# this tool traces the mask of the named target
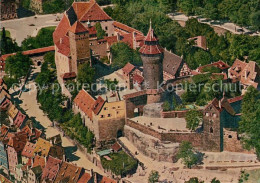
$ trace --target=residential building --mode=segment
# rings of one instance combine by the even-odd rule
[[[41,166],[39,166],[31,168],[28,172],[28,183],[40,183],[42,173],[42,169]]]
[[[250,86],[252,86],[256,88],[259,88],[260,78],[260,69],[256,62],[252,61],[246,62],[244,62],[238,59],[235,60],[235,61],[228,71],[228,76],[232,81],[233,82],[240,82],[240,83],[244,88],[245,89]]]
[[[46,140],[42,139],[44,138],[39,138],[37,142],[36,141],[36,146],[34,150],[34,152],[35,154],[43,157],[47,157],[49,153],[51,146],[52,146],[50,142]]]
[[[41,180],[46,182],[53,182],[55,179],[58,173],[62,163],[62,160],[55,158],[51,156],[49,156],[42,174]]]
[[[26,145],[25,145],[23,150],[21,154],[22,156],[22,164],[24,165],[28,163],[28,161],[34,157],[34,152],[36,145],[34,143],[28,142],[27,141]]]
[[[114,139],[121,135],[123,130],[125,118],[125,102],[121,100],[117,100],[112,102],[105,100],[101,97],[96,98],[92,96],[85,90],[81,90],[74,100],[73,106],[73,110],[75,114],[80,113],[84,123],[95,135],[96,141],[104,141]]]
[[[2,168],[7,175],[8,173],[9,168],[8,165],[8,158],[6,149],[5,145],[1,140],[0,142],[0,164],[1,170]]]

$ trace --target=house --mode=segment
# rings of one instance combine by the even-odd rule
[[[111,146],[112,151],[114,152],[118,152],[122,149],[121,145],[117,142],[115,143]]]
[[[10,103],[9,107],[8,105],[7,113],[9,117],[9,119],[11,123],[12,125],[14,121],[14,119],[15,119],[17,114],[18,114],[19,111],[18,110],[14,104]]]
[[[13,123],[15,126],[15,127],[20,129],[23,128],[24,124],[25,126],[26,119],[26,115],[25,115],[20,111],[18,111],[18,113]]]
[[[118,135],[122,134],[123,129],[125,122],[125,101],[119,100],[112,102],[108,102],[108,100],[105,100],[100,96],[96,98],[92,96],[85,90],[81,90],[74,100],[73,105],[73,110],[75,114],[80,113],[84,123],[95,135],[97,142],[104,141],[114,139],[118,137]]]
[[[50,142],[46,140],[42,139],[44,138],[39,138],[37,142],[36,141],[36,146],[34,150],[34,153],[38,155],[43,157],[47,157],[49,153],[51,146],[52,146]]]
[[[229,65],[221,60],[218,61],[213,63],[198,67],[196,70],[197,72],[201,73],[205,72],[202,70],[209,67],[215,67],[220,69],[222,73],[226,73],[227,75],[228,71],[228,70],[230,67]]]
[[[1,87],[0,90],[0,99],[1,99],[6,96],[7,97],[10,99],[11,99],[11,97],[8,91],[5,87]]]
[[[28,172],[28,183],[40,183],[42,173],[42,169],[41,166],[39,166],[31,168]]]
[[[10,99],[6,96],[3,96],[0,100],[0,109],[3,110],[7,110],[10,103],[11,103]]]
[[[127,88],[132,89],[133,89],[135,84],[137,83],[141,86],[142,82],[143,84],[144,79],[142,75],[142,71],[135,66],[130,63],[127,63],[122,69],[123,77]]]
[[[9,168],[8,165],[8,158],[6,149],[5,145],[1,140],[0,143],[0,166],[2,170],[3,168],[3,170],[7,175],[8,173]]]
[[[65,156],[65,152],[63,147],[58,145],[52,145],[50,148],[49,155],[55,158],[57,158],[61,160],[65,160],[66,159]]]
[[[23,150],[21,154],[22,156],[22,164],[24,165],[28,163],[29,159],[32,159],[34,156],[34,152],[36,145],[33,143],[29,142],[28,141],[25,145]]]
[[[77,183],[90,183],[94,182],[93,178],[90,174],[85,172],[78,181]]]
[[[240,82],[240,83],[244,88],[245,90],[248,86],[252,86],[256,88],[259,88],[260,78],[260,69],[256,62],[252,61],[250,61],[247,63],[242,61],[238,59],[235,60],[235,61],[228,71],[228,76],[232,81],[233,82]]]
[[[0,173],[0,181],[3,183],[12,183],[12,181],[11,181],[2,175]]]
[[[11,133],[10,132],[8,141],[9,140],[7,144],[7,151],[8,159],[9,169],[12,174],[15,174],[15,168],[17,165],[22,163],[21,157],[21,153],[23,149],[24,148],[27,141],[27,137],[25,133],[21,132],[16,132],[15,134]]]
[[[32,167],[36,167],[40,166],[42,170],[45,166],[47,157],[44,157],[36,155],[36,156],[32,158]]]
[[[58,173],[62,163],[62,160],[55,158],[51,156],[49,156],[42,174],[41,180],[44,182],[44,181],[49,182],[53,182],[55,179]]]
[[[4,88],[7,92],[8,88],[6,84],[2,78],[0,78],[0,89]]]
[[[24,181],[25,174],[23,170],[23,165],[22,164],[18,164],[15,168],[15,179],[20,182],[22,182],[23,179]]]
[[[63,162],[57,175],[54,181],[54,183],[66,182],[67,183],[73,183],[77,182],[84,173],[84,169],[76,166],[76,165],[67,162]]]
[[[182,58],[175,54],[165,49],[164,51],[163,68],[163,74],[164,80],[174,79],[175,78],[180,76],[180,73],[182,69],[184,62]],[[187,73],[186,75],[188,75]]]
[[[62,146],[62,139],[60,134],[57,135],[49,138],[46,140],[51,142],[51,144],[55,145]]]
[[[203,124],[204,136],[203,140],[205,150],[216,151],[221,151],[225,150],[226,151],[245,152],[240,142],[240,140],[236,131],[233,130],[238,129],[241,112],[241,105],[243,96],[233,97],[235,98],[228,99],[224,96],[221,100],[216,99],[216,98],[211,101],[205,108],[203,112],[203,119],[204,123]],[[232,130],[237,136],[230,136],[230,138],[226,138],[225,134],[231,133]],[[231,137],[235,141],[230,142]]]

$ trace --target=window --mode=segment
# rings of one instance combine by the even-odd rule
[[[232,138],[232,135],[229,135],[228,138]]]
[[[108,108],[106,107],[104,107],[104,110],[108,110]]]
[[[108,114],[108,117],[111,117],[111,114]]]
[[[102,118],[104,118],[104,115],[99,116]]]
[[[108,30],[108,27],[106,25],[105,30]]]
[[[213,133],[213,128],[211,126],[210,131],[210,133]]]

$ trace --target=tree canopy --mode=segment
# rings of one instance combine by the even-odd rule
[[[243,98],[242,107],[242,113],[241,120],[239,124],[239,130],[242,135],[242,141],[243,141],[246,148],[249,149],[255,148],[257,156],[260,160],[260,140],[259,142],[260,136],[260,132],[259,134],[260,128],[260,123],[259,118],[260,120],[260,92],[256,89],[251,86],[251,87],[248,88],[246,93]]]
[[[194,150],[191,143],[186,141],[184,141],[180,144],[179,149],[177,156],[180,159],[182,159],[182,161],[186,167],[190,168],[194,165],[197,164],[198,160],[199,160],[197,155]]]
[[[18,79],[22,77],[26,76],[29,70],[31,65],[32,65],[32,61],[28,56],[24,55],[20,52],[16,52],[18,53],[15,55],[10,56],[6,59],[5,72],[11,76],[12,77]]]
[[[160,176],[158,171],[152,170],[149,175],[148,180],[149,183],[157,183],[159,180]]]
[[[196,130],[199,125],[202,121],[202,118],[203,116],[201,112],[197,110],[191,110],[189,111],[188,111],[185,117],[187,123],[186,126],[187,128],[194,131],[195,130]]]
[[[95,73],[95,69],[92,67],[91,67],[89,63],[83,63],[85,64],[81,64],[78,69],[77,81],[81,84],[84,85],[82,84],[88,85],[92,84],[94,77]]]
[[[10,32],[5,30],[5,28],[4,26],[1,32],[1,38],[0,42],[1,48],[1,54],[5,54],[12,53],[19,51],[20,49],[16,42],[13,41],[10,37]]]
[[[95,26],[97,33],[97,38],[99,39],[103,39],[106,35],[106,33],[102,28],[101,24],[99,22],[95,24]]]

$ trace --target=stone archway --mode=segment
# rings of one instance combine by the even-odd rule
[[[117,133],[117,138],[119,138],[123,136],[123,131],[122,130],[118,130]]]

